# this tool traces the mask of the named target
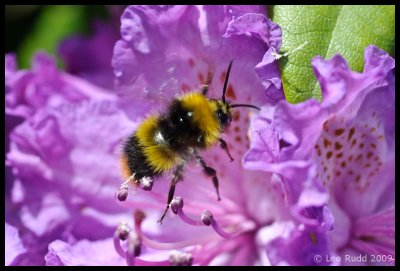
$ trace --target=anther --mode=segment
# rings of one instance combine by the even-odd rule
[[[125,258],[126,253],[125,252],[121,245],[120,241],[122,240],[126,240],[129,234],[130,230],[128,226],[126,224],[122,223],[120,224],[119,224],[115,232],[114,231],[113,241],[114,247],[117,253],[123,258]]]
[[[125,223],[120,223],[117,228],[117,232],[119,239],[123,241],[127,239],[129,235],[130,231],[130,230],[129,226]]]
[[[135,223],[135,224],[140,225],[146,216],[144,212],[141,210],[136,210],[133,215],[133,216]]]
[[[184,222],[190,225],[198,226],[202,226],[203,224],[203,222],[199,220],[195,220],[189,217],[184,213],[183,208],[184,205],[183,200],[181,197],[175,197],[171,202],[170,206],[173,213],[178,215]]]
[[[169,259],[170,264],[173,266],[191,266],[193,262],[193,258],[191,254],[189,253],[176,251],[172,251],[174,252],[171,252]]]
[[[147,191],[151,191],[152,189],[153,183],[153,179],[150,177],[143,177],[140,181],[141,185],[143,190]]]
[[[208,210],[206,210],[202,213],[201,218],[201,219],[204,224],[204,225],[209,226],[210,226],[213,220],[213,216],[211,212]]]
[[[125,186],[121,186],[117,191],[117,197],[119,201],[125,201],[127,198],[129,193],[128,191],[128,187],[127,185]]]
[[[129,187],[128,186],[130,181],[134,180],[134,178],[135,174],[132,174],[128,179],[121,184],[116,193],[117,199],[120,201],[125,201],[127,198],[129,193],[128,190]]]
[[[175,197],[172,201],[170,205],[171,209],[174,214],[178,214],[179,209],[182,209],[183,207],[183,199],[180,197]]]

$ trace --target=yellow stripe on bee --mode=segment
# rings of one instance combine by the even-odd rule
[[[193,122],[203,131],[205,143],[207,147],[212,146],[216,142],[219,137],[220,133],[220,126],[215,116],[215,112],[217,109],[217,105],[209,100],[203,95],[200,93],[194,92],[186,94],[179,98],[182,102],[182,106],[187,110],[193,112]]]
[[[149,117],[142,122],[137,129],[135,133],[138,139],[140,145],[143,149],[143,151],[149,163],[156,172],[161,172],[171,170],[178,161],[179,157],[165,145],[160,144],[154,141],[154,136],[157,130],[158,120],[159,120],[158,116],[154,115]]]
[[[152,115],[147,118],[140,124],[135,132],[141,146],[150,146],[155,144],[154,139],[154,135],[156,131],[158,122],[159,119],[157,115]]]
[[[179,157],[175,155],[174,154],[168,147],[161,145],[152,145],[154,146],[149,146],[144,148],[144,152],[154,170],[158,172],[162,172],[164,171],[171,170],[177,162],[176,162]]]

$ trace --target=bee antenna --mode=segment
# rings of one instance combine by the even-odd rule
[[[258,107],[254,105],[248,104],[231,104],[230,106],[231,108],[238,107],[248,107],[256,109],[260,111],[261,109]]]
[[[226,91],[229,78],[231,68],[233,61],[232,59],[229,64],[225,80],[224,85],[223,91],[222,98],[223,103],[227,103],[225,101],[225,95]]]

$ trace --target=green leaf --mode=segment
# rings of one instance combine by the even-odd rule
[[[311,67],[311,60],[314,56],[319,55],[328,60],[335,54],[341,54],[347,61],[352,70],[361,72],[363,68],[363,55],[365,47],[372,44],[392,54],[394,53],[395,24],[395,6],[283,6],[277,5],[270,8],[271,19],[282,28],[282,41],[281,54],[290,51],[308,42],[306,46],[279,60],[283,86],[286,98],[290,103],[297,103],[312,97],[321,100],[321,91]]]
[[[29,68],[32,56],[38,51],[41,50],[51,54],[55,54],[60,41],[73,33],[80,32],[85,32],[87,25],[85,17],[85,7],[77,5],[73,6],[63,5],[57,6],[45,6],[42,11],[38,19],[35,23],[31,32],[18,49],[18,53],[19,63],[21,68]],[[60,66],[60,62],[58,58],[58,63]]]

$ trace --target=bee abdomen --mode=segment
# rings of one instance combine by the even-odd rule
[[[130,174],[135,174],[135,179],[139,180],[144,177],[153,177],[161,175],[162,172],[156,170],[151,164],[146,156],[144,147],[140,145],[136,134],[135,134],[129,138],[125,144],[123,152],[125,156],[124,160],[126,161]]]

